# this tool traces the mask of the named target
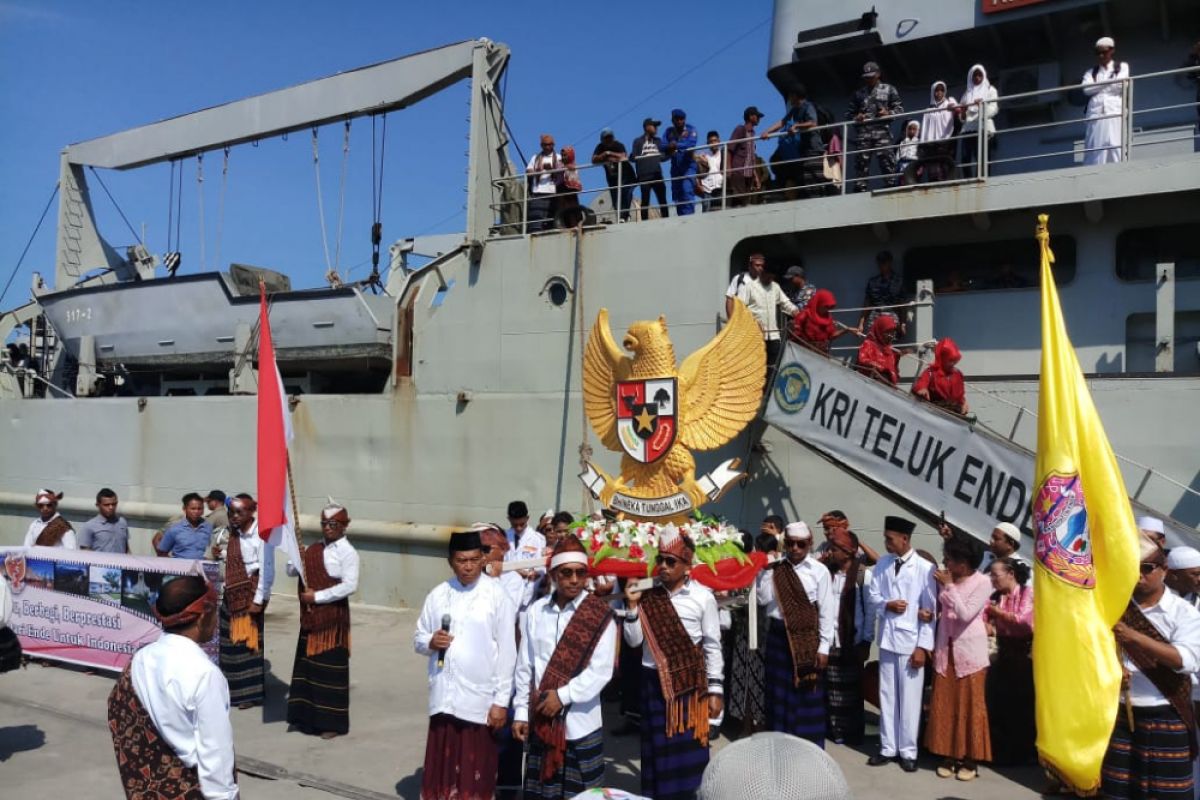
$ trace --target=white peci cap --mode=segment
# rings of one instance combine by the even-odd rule
[[[1167,565],[1169,570],[1178,570],[1191,569],[1200,567],[1200,552],[1192,547],[1182,546],[1171,548],[1168,554]]]
[[[812,534],[806,523],[801,521],[788,524],[785,529],[785,539],[806,540],[812,538]]]
[[[1164,532],[1164,522],[1160,519],[1148,516],[1144,516],[1137,519],[1137,526],[1139,530],[1163,534]]]

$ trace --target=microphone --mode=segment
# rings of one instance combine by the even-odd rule
[[[448,633],[451,625],[451,614],[445,613],[442,618],[441,630]],[[445,649],[443,648],[438,650],[437,667],[439,669],[443,669],[445,662]]]

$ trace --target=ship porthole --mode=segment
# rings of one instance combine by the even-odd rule
[[[542,289],[538,296],[545,296],[551,304],[556,307],[560,307],[565,304],[574,290],[565,276],[559,275],[555,275],[548,279]]]

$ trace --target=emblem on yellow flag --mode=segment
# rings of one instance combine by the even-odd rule
[[[748,309],[738,300],[728,323],[709,343],[689,356],[678,369],[665,318],[632,323],[621,343],[633,357],[624,355],[611,336],[607,310],[601,308],[583,354],[583,387],[585,410],[593,429],[607,449],[623,453],[620,474],[614,478],[589,463],[580,478],[600,502],[633,518],[647,519],[681,517],[709,501],[716,500],[733,481],[741,477],[737,459],[727,460],[710,473],[697,479],[691,450],[713,450],[734,439],[757,414],[761,402],[766,363],[762,333]]]

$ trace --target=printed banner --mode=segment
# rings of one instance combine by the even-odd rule
[[[0,547],[0,554],[13,596],[13,611],[9,626],[19,637],[23,650],[29,655],[116,671],[122,671],[139,648],[158,639],[162,629],[151,610],[165,579],[182,575],[206,575],[212,583],[221,579],[217,562],[114,554],[43,547]],[[219,633],[202,646],[215,664],[218,657]]]
[[[998,521],[1011,522],[1030,535],[1033,455],[919,400],[906,391],[893,389],[794,343],[788,343],[764,418],[771,424],[933,514],[944,512],[949,523],[985,540]]]

